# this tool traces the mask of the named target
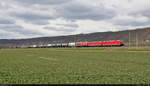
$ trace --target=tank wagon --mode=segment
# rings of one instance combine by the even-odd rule
[[[124,46],[124,43],[123,42],[119,40],[114,40],[116,41],[100,41],[86,42],[78,42],[64,43],[55,43],[51,44],[39,45],[31,45],[30,48],[37,48],[35,47],[40,48],[49,48],[53,47],[57,48],[62,47],[119,47]]]

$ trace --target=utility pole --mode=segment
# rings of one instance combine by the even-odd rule
[[[130,30],[128,36],[129,34],[129,39],[128,37],[129,41],[128,39],[129,43],[129,49],[130,47],[130,34],[131,36],[130,32]]]
[[[136,31],[136,46],[138,49],[138,35]]]

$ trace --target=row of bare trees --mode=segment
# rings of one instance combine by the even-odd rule
[[[0,44],[0,49],[11,49],[18,48],[14,45],[10,44]]]

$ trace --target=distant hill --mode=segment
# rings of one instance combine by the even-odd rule
[[[139,45],[140,44],[143,43],[143,45],[150,42],[150,27],[146,27],[148,28],[140,28],[133,30],[129,30],[114,32],[99,32],[87,34],[81,34],[73,35],[63,36],[47,37],[32,38],[28,39],[1,39],[0,42],[1,45],[4,44],[19,45],[17,46],[23,45],[40,44],[57,43],[73,42],[86,41],[99,41],[116,40],[121,40],[127,44],[125,45],[128,45],[129,39],[130,37],[130,41],[133,45],[136,41],[137,42],[136,40],[138,40]]]

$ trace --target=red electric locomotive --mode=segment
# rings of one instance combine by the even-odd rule
[[[124,45],[123,42],[119,41],[121,40],[118,40],[114,41],[103,41],[103,46],[105,47],[118,46],[123,46]]]
[[[104,41],[90,42],[76,42],[75,45],[77,47],[108,47],[119,46],[123,46],[124,45],[123,42],[119,41],[121,40],[117,40],[115,41]]]

